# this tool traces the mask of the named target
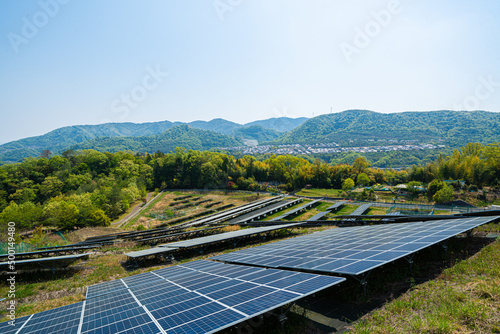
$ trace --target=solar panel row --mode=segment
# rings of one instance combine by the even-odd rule
[[[359,275],[385,264],[410,255],[420,250],[446,240],[481,225],[498,220],[500,217],[479,217],[450,220],[397,224],[377,225],[343,228],[336,228],[256,247],[217,256],[211,259],[227,262],[254,265],[275,268],[300,269],[331,273],[354,275]]]
[[[340,201],[338,202],[337,202],[331,206],[326,209],[326,211],[335,211],[348,202],[346,201]]]
[[[268,226],[242,229],[237,231],[228,232],[204,237],[192,239],[171,243],[163,244],[159,245],[160,247],[181,248],[195,247],[213,243],[218,242],[245,237],[268,232],[289,228],[301,225],[301,223],[290,223],[292,224],[278,225]]]
[[[16,268],[26,268],[30,269],[45,268],[62,267],[66,266],[79,259],[85,258],[89,256],[89,252],[84,254],[82,254],[59,256],[21,260],[16,260],[15,263]],[[9,268],[9,262],[0,262],[0,270]]]
[[[277,203],[271,205],[265,208],[265,210],[261,210],[261,212],[255,213],[251,213],[247,215],[233,219],[228,222],[230,224],[242,224],[246,223],[266,217],[268,215],[275,213],[288,207],[293,206],[304,200],[300,199],[297,199],[292,201],[281,201]]]
[[[224,264],[211,261],[197,261],[171,267],[89,287],[88,299],[82,302],[43,312],[17,319],[15,327],[4,323],[0,323],[0,332],[9,334],[74,333],[181,333],[186,334],[213,333],[342,282],[343,278]]]
[[[285,219],[288,217],[298,213],[317,204],[320,200],[318,199],[319,200],[314,200],[303,205],[297,208],[287,212],[282,215],[271,220],[272,221],[277,221]]]
[[[300,223],[291,223],[293,224],[266,226],[264,227],[251,228],[245,229],[197,238],[181,241],[163,244],[153,248],[134,252],[126,253],[125,255],[134,259],[155,255],[170,253],[178,249],[196,247],[226,241],[238,239],[250,236],[273,231],[292,227],[302,224]]]
[[[329,214],[329,211],[324,211],[322,212],[321,212],[308,219],[308,221],[316,221],[321,219],[328,214]]]

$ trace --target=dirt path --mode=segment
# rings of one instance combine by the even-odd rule
[[[133,217],[134,217],[137,212],[144,206],[147,206],[149,203],[153,194],[153,192],[149,192],[147,195],[146,200],[146,204],[142,205],[144,204],[142,202],[133,207],[131,211],[124,217],[118,221],[111,224],[111,226],[119,228],[120,227],[127,222]]]

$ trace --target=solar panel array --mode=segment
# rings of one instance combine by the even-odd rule
[[[324,212],[320,212],[312,217],[307,220],[309,221],[316,221],[321,219],[325,216],[331,212],[328,211],[322,211]]]
[[[298,269],[352,275],[359,275],[382,265],[410,255],[420,250],[443,241],[481,225],[500,219],[500,217],[478,217],[470,218],[424,222],[364,226],[332,229],[256,247],[217,256],[211,259],[228,262],[276,268]]]
[[[252,267],[240,266],[202,260],[158,270],[89,287],[87,300],[77,303],[17,319],[15,327],[4,323],[0,324],[0,332],[21,334],[62,333],[72,334],[103,333],[153,333],[186,334],[213,333],[342,282],[343,278]]]
[[[362,215],[370,208],[371,204],[369,203],[365,204],[363,204],[361,205],[353,211],[350,215]]]
[[[247,214],[241,217],[237,217],[227,222],[230,224],[242,224],[246,223],[263,218],[270,214],[277,212],[284,209],[284,208],[293,206],[304,200],[300,199],[297,199],[292,201],[281,201],[277,203],[274,203],[264,208],[264,210],[260,210],[260,212]]]
[[[347,203],[347,201],[340,201],[338,202],[337,202],[331,206],[326,209],[326,211],[332,211],[336,210],[335,211],[343,205]]]
[[[246,213],[251,212],[259,208],[264,207],[273,203],[279,201],[284,197],[281,196],[274,197],[252,202],[247,204],[205,217],[201,218],[197,220],[188,222],[181,224],[183,226],[195,226],[212,223],[211,224],[227,220],[235,217],[240,216]]]
[[[16,259],[20,260],[23,259],[36,258],[37,256],[41,256],[45,255],[63,253],[74,252],[82,250],[86,250],[91,249],[97,247],[95,246],[82,246],[80,247],[71,247],[59,249],[41,250],[34,251],[30,252],[24,252],[16,253],[15,255]],[[0,254],[0,259],[2,259],[6,258],[10,255],[8,254]]]
[[[178,239],[193,235],[200,234],[210,233],[211,231],[225,227],[223,226],[216,226],[218,227],[213,227],[196,230],[184,232],[173,233],[169,234],[165,234],[153,237],[145,238],[136,241],[140,243],[154,243],[155,241],[167,239]]]
[[[60,256],[56,256],[43,258],[39,258],[23,260],[15,261],[16,268],[25,267],[30,267],[30,269],[41,267],[62,266],[68,265],[73,262],[79,259],[84,258],[89,256],[89,252],[84,254],[81,254]],[[0,269],[9,267],[9,262],[0,262]]]
[[[195,247],[213,243],[218,242],[225,241],[268,232],[293,227],[302,224],[300,223],[290,223],[292,224],[278,225],[268,226],[252,228],[243,229],[236,231],[229,232],[198,238],[191,239],[182,241],[164,244],[159,245],[160,247],[179,248],[184,248]]]
[[[287,212],[282,215],[271,220],[272,221],[277,221],[285,219],[290,216],[298,213],[308,208],[313,206],[321,200],[314,200],[312,201],[307,203],[297,208]]]
[[[176,248],[162,247],[153,247],[155,248],[151,248],[143,250],[132,252],[126,253],[125,255],[131,258],[139,258],[162,254],[171,253],[176,250],[178,249]]]

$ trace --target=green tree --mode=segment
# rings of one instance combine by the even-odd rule
[[[371,165],[370,164],[364,157],[360,157],[356,158],[353,164],[353,168],[359,173],[361,173],[367,168]]]
[[[442,203],[452,201],[454,197],[453,187],[452,187],[448,185],[444,184],[444,186],[434,194],[433,199],[436,203]]]
[[[348,191],[352,189],[355,185],[354,181],[350,178],[348,178],[343,181],[342,188],[344,191]]]
[[[40,186],[40,193],[42,196],[43,200],[47,200],[60,194],[61,194],[62,188],[63,190],[64,183],[57,178],[58,177],[51,176],[47,176]]]
[[[366,173],[359,173],[357,177],[357,185],[361,186],[365,186],[370,184],[372,182]]]
[[[31,228],[35,226],[41,222],[42,218],[42,209],[38,206],[31,202],[26,202],[19,205],[12,201],[0,214],[0,222],[6,226],[10,222],[14,222],[18,228],[22,229]]]
[[[43,214],[45,221],[48,225],[56,226],[62,229],[69,229],[76,226],[78,220],[79,210],[75,204],[71,204],[63,200],[59,199],[52,199],[43,209]]]

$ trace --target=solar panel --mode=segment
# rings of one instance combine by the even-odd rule
[[[31,252],[27,252],[17,253],[15,255],[16,259],[21,260],[19,259],[34,258],[40,255],[55,254],[59,253],[72,252],[80,250],[95,248],[98,246],[90,245],[88,246],[72,247],[68,247],[56,249],[44,250],[39,250]],[[6,258],[10,255],[8,254],[0,254],[0,259]]]
[[[138,258],[167,253],[169,253],[175,250],[176,250],[176,248],[170,247],[154,247],[156,248],[152,248],[134,252],[126,253],[124,254],[127,256],[131,258]]]
[[[31,316],[26,316],[28,317],[24,317],[16,319],[15,318],[14,325],[10,325],[9,321],[1,322],[0,325],[0,333],[5,334],[14,334],[18,332],[23,327],[26,322],[30,317]]]
[[[342,206],[343,205],[347,203],[347,201],[340,201],[338,202],[337,202],[331,206],[326,209],[326,211],[331,211],[336,210]]]
[[[353,275],[359,275],[385,264],[410,255],[418,251],[443,241],[481,225],[498,220],[500,217],[477,217],[460,219],[425,222],[377,225],[332,229],[256,247],[217,256],[212,259],[221,261],[262,266],[274,268],[302,269],[323,272]]]
[[[196,247],[217,242],[225,241],[229,240],[272,231],[293,227],[302,224],[300,223],[290,223],[292,224],[278,225],[268,226],[252,228],[245,229],[208,236],[204,237],[197,238],[176,242],[164,244],[160,244],[159,247],[180,248]]]
[[[39,258],[23,260],[15,261],[16,267],[20,268],[21,267],[30,267],[31,270],[35,267],[44,267],[56,265],[61,266],[66,266],[75,261],[82,258],[88,257],[90,253],[84,253],[86,254],[81,254],[61,256],[48,257],[44,258]],[[6,262],[0,262],[0,269],[8,267],[9,263],[8,261]]]
[[[361,205],[353,211],[354,212],[350,214],[352,215],[361,215],[372,206],[371,205],[370,203],[366,203],[368,204],[363,204]]]
[[[317,199],[307,203],[297,208],[287,212],[282,215],[271,220],[272,221],[277,221],[285,219],[290,216],[296,214],[313,206],[321,200]]]
[[[231,224],[242,224],[246,223],[263,218],[270,214],[280,211],[287,207],[291,207],[304,200],[300,198],[292,201],[283,201],[269,205],[259,212],[255,213],[252,212],[243,216],[232,219],[227,223]]]
[[[8,323],[0,323],[0,332],[3,334],[17,333],[21,334],[56,333],[68,334],[77,333],[83,308],[83,302],[72,304],[20,318],[15,320],[15,326],[8,325]]]
[[[13,333],[37,333],[80,333],[84,334],[97,333],[180,333],[186,334],[213,333],[342,282],[344,278],[286,271],[234,265],[210,261],[200,260],[100,284],[90,287],[85,301],[18,319],[18,325]],[[107,294],[95,295],[107,291]],[[89,299],[89,294],[95,296]]]
[[[324,211],[322,212],[321,212],[308,219],[308,221],[316,221],[321,219],[325,216],[331,212],[327,211]]]

